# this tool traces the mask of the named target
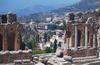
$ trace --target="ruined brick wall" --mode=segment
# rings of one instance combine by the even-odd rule
[[[69,56],[76,57],[83,57],[92,56],[96,56],[97,54],[97,49],[95,48],[90,48],[86,49],[78,49],[77,51],[68,49],[67,52],[68,57]]]
[[[12,53],[14,54],[10,53],[5,53],[7,54],[0,54],[0,63],[13,63],[15,59],[16,60],[27,59],[31,59],[32,55],[31,53],[21,53],[23,54],[17,53]]]
[[[12,51],[16,50],[16,51],[20,49],[22,42],[21,34],[22,32],[23,26],[21,24],[17,23],[12,23],[14,24],[10,24],[2,25],[1,23],[0,28],[0,51],[3,50],[7,50]],[[2,48],[2,49],[1,50],[1,48]]]

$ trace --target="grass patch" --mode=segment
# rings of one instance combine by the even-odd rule
[[[46,53],[45,50],[33,50],[32,53],[35,54],[42,54]]]
[[[36,49],[31,52],[34,54],[41,54],[48,53],[52,53],[53,51],[53,50],[47,47],[45,50],[42,50]]]

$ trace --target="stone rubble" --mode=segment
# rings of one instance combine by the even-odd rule
[[[61,58],[54,56],[52,57],[48,60],[48,64],[49,63],[53,65],[67,65],[65,64],[69,65],[72,63],[65,60],[63,59],[65,58]]]

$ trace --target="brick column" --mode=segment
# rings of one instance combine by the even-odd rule
[[[19,50],[20,46],[19,48],[20,44],[19,46],[19,40],[18,39],[19,35],[18,34],[20,33],[16,32],[15,37],[14,49],[14,50],[18,51],[16,50]]]
[[[6,25],[3,33],[3,49],[4,51],[8,49],[7,38],[7,36]]]
[[[14,46],[14,50],[16,50],[16,51],[20,49],[20,34],[18,30],[19,26],[19,25],[16,26],[15,39]]]

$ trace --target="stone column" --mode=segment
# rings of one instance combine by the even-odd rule
[[[85,48],[88,48],[88,28],[86,23],[85,30]]]
[[[77,28],[77,23],[73,24],[75,25],[75,49],[77,49],[77,42],[78,44],[77,39],[78,41],[77,37],[78,33]]]
[[[98,39],[98,47],[100,53],[100,36]]]
[[[93,38],[93,48],[96,48],[96,33],[94,31]]]
[[[72,45],[72,35],[69,40],[70,42],[69,46],[71,49]]]
[[[97,51],[98,55],[97,55],[99,59],[100,57],[100,36],[98,39],[98,53]]]
[[[94,29],[93,36],[93,48],[96,48],[96,42],[97,44],[96,37],[97,39],[96,34],[96,25],[94,21],[93,24],[93,31]]]
[[[72,47],[76,46],[75,45],[75,40],[74,42],[75,38],[75,32],[73,30],[72,34],[72,38],[71,43],[72,41]],[[73,26],[73,28],[74,28],[74,27]]]
[[[93,45],[93,38],[92,40],[93,36],[92,30],[89,35],[89,45],[90,47],[92,43]]]

